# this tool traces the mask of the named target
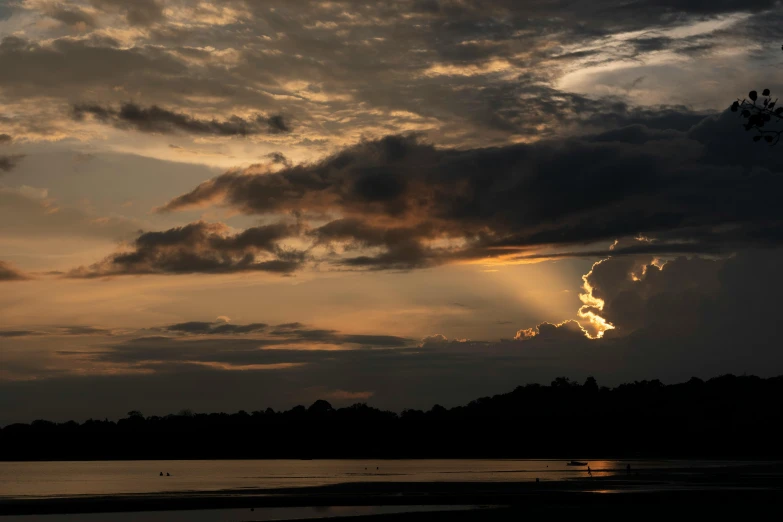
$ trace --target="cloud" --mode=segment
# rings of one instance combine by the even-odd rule
[[[357,344],[367,346],[375,346],[398,347],[405,346],[410,344],[410,340],[399,336],[381,335],[343,334],[334,330],[326,329],[313,329],[307,328],[299,323],[289,323],[291,324],[278,325],[270,334],[274,336],[281,336],[292,340],[321,343],[344,344]]]
[[[104,93],[107,87],[122,85],[131,90],[145,92],[152,78],[163,77],[170,80],[186,72],[187,68],[182,62],[169,54],[142,46],[122,47],[121,42],[105,36],[92,33],[84,37],[78,38],[71,37],[37,42],[16,36],[10,36],[0,39],[0,80],[4,87],[4,95],[10,100],[22,101],[38,97],[50,97],[61,98],[64,102],[82,97],[86,88]],[[19,118],[31,109],[25,103],[14,103],[20,109]],[[34,121],[22,120],[31,126],[36,126]],[[49,80],[55,77],[59,79],[56,85]],[[39,107],[51,107],[42,101]],[[47,118],[54,119],[51,112],[47,112]],[[38,114],[33,110],[31,116]]]
[[[88,278],[125,275],[154,274],[227,273],[261,271],[282,274],[289,274],[302,267],[306,259],[306,252],[282,247],[278,242],[297,234],[298,226],[279,223],[250,228],[232,235],[227,226],[219,223],[198,222],[160,232],[144,232],[131,243],[129,251],[114,254],[93,265],[72,270],[68,275],[75,278]]]
[[[612,255],[613,249],[609,249],[610,256],[595,263],[583,279],[582,305],[577,312],[578,321],[568,320],[556,326],[546,322],[538,327],[518,330],[516,340],[585,338],[636,343],[670,342],[688,352],[692,343],[708,348],[711,342],[718,352],[731,351],[731,343],[750,343],[762,350],[776,338],[776,301],[783,290],[775,263],[780,260],[783,250],[779,247],[762,250],[747,249],[735,254],[720,257],[684,256],[662,256],[652,253]],[[629,243],[648,243],[647,238],[625,240]],[[622,242],[617,242],[614,247],[623,248]]]
[[[373,226],[357,218],[336,219],[308,233],[315,239],[316,244],[332,246],[336,243],[345,243],[343,251],[348,252],[370,248],[380,247],[383,251],[375,255],[350,256],[333,261],[337,265],[375,269],[408,269],[425,267],[437,263],[436,259],[438,255],[437,249],[426,247],[421,240],[436,236],[432,228],[425,224],[418,227],[383,227]]]
[[[504,392],[526,382],[547,382],[562,374],[580,380],[591,374],[605,385],[654,378],[667,382],[683,381],[695,375],[704,378],[732,371],[774,376],[783,372],[783,354],[779,349],[779,301],[783,291],[783,279],[779,278],[783,249],[748,251],[725,259],[706,259],[695,256],[655,262],[655,256],[613,257],[601,262],[587,278],[595,297],[606,301],[601,313],[617,327],[600,339],[588,340],[573,321],[546,323],[518,335],[519,340],[481,341],[453,341],[442,335],[433,335],[421,342],[399,340],[386,345],[386,336],[373,332],[360,336],[293,322],[239,335],[214,335],[209,331],[219,323],[198,322],[179,328],[193,333],[173,336],[95,338],[94,346],[63,348],[59,339],[53,359],[44,367],[27,364],[32,355],[24,349],[6,357],[8,372],[24,372],[28,382],[1,383],[3,397],[35,396],[40,393],[80,416],[117,415],[117,399],[129,395],[138,408],[151,409],[188,398],[186,403],[198,409],[234,409],[242,407],[252,389],[252,403],[289,407],[297,403],[303,389],[332,390],[372,390],[375,405],[394,409],[460,403],[483,395]],[[223,408],[219,408],[199,394],[206,384],[220,386]],[[92,390],[87,402],[68,399],[84,386]],[[3,339],[10,348],[21,342],[10,334]],[[44,400],[28,402],[36,409],[51,403]],[[34,415],[16,410],[8,415]],[[339,350],[332,349],[334,343],[342,343]],[[101,371],[112,378],[100,378]]]
[[[359,136],[374,136],[412,130],[424,132],[440,142],[465,147],[583,132],[584,122],[607,128],[613,112],[632,112],[625,103],[572,92],[556,87],[562,75],[618,60],[633,59],[628,69],[643,68],[644,60],[655,48],[674,49],[720,42],[721,47],[749,48],[746,43],[771,40],[755,30],[763,19],[748,22],[733,13],[761,13],[774,7],[774,2],[719,2],[713,7],[646,1],[620,6],[612,0],[577,7],[554,0],[518,5],[504,0],[437,3],[406,1],[373,4],[278,0],[262,2],[177,2],[94,0],[89,9],[80,9],[101,23],[83,38],[63,37],[32,41],[10,36],[0,56],[0,77],[7,98],[13,101],[47,97],[43,105],[56,110],[89,92],[100,108],[114,107],[131,95],[169,112],[181,116],[197,106],[200,114],[269,114],[268,128],[282,133],[291,125],[277,116],[281,107],[302,126],[304,139],[336,145]],[[687,31],[693,24],[719,22],[741,28],[706,30],[695,39]],[[51,3],[37,2],[26,9],[45,13]],[[715,90],[699,103],[715,107]],[[56,89],[41,70],[59,77]],[[353,20],[345,16],[346,5],[358,12]],[[21,112],[26,124],[34,125],[34,115]],[[774,31],[774,20],[764,25],[766,33]],[[636,30],[642,37],[624,38]],[[217,124],[232,123],[219,117]],[[683,29],[683,36],[670,29]]]
[[[22,272],[16,269],[8,263],[0,260],[0,282],[15,281],[22,281],[30,278]]]
[[[435,334],[433,335],[427,336],[421,339],[419,346],[423,348],[428,348],[440,346],[448,344],[450,341],[445,335],[441,334]]]
[[[658,331],[687,330],[698,320],[693,316],[700,314],[708,301],[719,298],[721,290],[721,272],[737,262],[732,260],[703,258],[698,256],[661,259],[653,255],[610,257],[594,264],[590,272],[583,277],[585,293],[581,295],[584,305],[578,314],[589,322],[588,329],[593,328],[593,335],[625,336],[641,329],[654,329]],[[634,240],[640,243],[647,242],[643,240]]]
[[[9,172],[16,167],[16,165],[26,156],[22,155],[6,155],[0,154],[0,172]],[[8,134],[0,133],[0,146],[11,143],[14,139]]]
[[[85,210],[58,205],[56,200],[48,197],[48,190],[22,186],[21,189],[0,188],[0,233],[7,237],[52,237],[52,236],[109,238],[115,240],[122,239],[138,230],[140,224],[133,220],[120,216],[99,216]]]
[[[281,345],[288,345],[293,340],[257,339],[248,339],[242,338],[215,340],[205,339],[181,340],[164,337],[142,337],[114,344],[108,349],[93,352],[77,351],[60,351],[60,356],[84,359],[98,363],[124,366],[129,369],[144,368],[168,374],[189,365],[198,365],[211,364],[227,369],[259,365],[289,365],[280,368],[287,369],[292,365],[315,364],[321,362],[345,360],[364,358],[364,350],[330,350],[308,349],[306,344],[298,343],[300,347],[288,348]],[[367,351],[375,354],[371,358],[382,358],[386,356],[392,356],[399,351],[386,348],[381,348]]]
[[[783,161],[774,151],[762,150],[750,160],[735,144],[748,138],[729,111],[718,116],[704,118],[687,131],[636,124],[620,129],[571,139],[489,148],[458,150],[433,146],[414,136],[392,136],[351,146],[315,163],[292,166],[275,172],[231,171],[210,180],[161,207],[163,213],[217,203],[250,215],[296,214],[337,218],[308,232],[317,245],[343,245],[343,254],[361,250],[360,256],[341,255],[329,261],[337,265],[389,269],[408,269],[464,260],[519,256],[515,260],[536,259],[542,249],[580,248],[562,255],[599,256],[607,253],[585,250],[586,245],[643,235],[655,239],[653,243],[627,245],[613,255],[647,252],[670,253],[721,253],[745,246],[778,245],[783,237],[774,195],[783,190]]]
[[[553,324],[546,322],[541,323],[534,329],[525,329],[517,331],[514,340],[527,341],[534,339],[539,340],[556,340],[563,341],[584,339],[585,332],[577,321],[568,320],[558,324]]]
[[[160,0],[134,0],[130,2],[123,0],[91,0],[92,5],[99,9],[109,12],[119,12],[125,15],[127,23],[133,26],[147,26],[164,20],[164,3]]]
[[[90,335],[112,335],[112,331],[107,329],[94,327],[90,326],[64,326],[59,329],[59,333],[62,334],[79,336]]]
[[[403,394],[429,403],[467,393],[470,400],[489,386],[512,386],[539,373],[598,370],[632,378],[744,365],[776,370],[776,321],[763,307],[780,308],[766,291],[779,277],[759,252],[750,262],[724,256],[751,248],[773,250],[781,243],[779,205],[781,162],[779,149],[753,148],[734,114],[709,117],[682,107],[649,105],[674,102],[719,109],[750,87],[779,89],[778,61],[781,12],[773,1],[676,2],[668,0],[574,2],[493,0],[365,2],[270,0],[263,2],[84,1],[57,4],[95,20],[82,35],[63,37],[64,27],[40,16],[41,24],[27,25],[54,2],[28,2],[0,9],[5,37],[0,44],[0,83],[13,134],[31,148],[33,130],[63,127],[63,139],[95,139],[93,119],[141,132],[128,138],[151,145],[143,149],[108,132],[106,145],[148,154],[156,140],[142,132],[181,133],[182,149],[201,150],[214,138],[239,135],[249,126],[273,143],[245,153],[252,159],[280,149],[287,157],[269,156],[275,167],[233,171],[171,201],[170,211],[217,203],[269,222],[294,214],[300,226],[268,248],[251,243],[231,248],[209,237],[234,238],[239,230],[204,231],[199,239],[160,243],[170,222],[155,227],[165,232],[138,234],[139,225],[113,216],[107,225],[88,212],[59,207],[51,200],[0,190],[0,228],[5,237],[94,235],[115,239],[140,238],[83,274],[215,272],[262,269],[259,264],[294,257],[295,267],[407,270],[468,261],[527,262],[578,256],[605,260],[586,276],[584,312],[616,326],[597,341],[558,338],[576,330],[552,325],[567,317],[544,317],[510,328],[507,334],[547,319],[526,342],[442,342],[439,349],[341,354],[285,370],[285,379],[268,375],[273,400],[311,380],[327,390],[375,390],[378,402],[400,400]],[[102,385],[124,400],[130,390],[160,390],[155,399],[176,402],[173,411],[204,388],[203,382],[185,375],[207,359],[172,358],[165,378]],[[346,341],[342,332],[297,324],[241,333],[242,323],[222,332],[254,347],[294,343],[299,347]],[[224,400],[256,402],[260,379],[254,373],[225,377],[200,367],[199,378],[228,385],[234,394]],[[221,350],[223,334],[162,330],[182,343],[212,341],[211,350]],[[82,123],[66,120],[66,109],[86,95],[94,104]],[[598,82],[594,71],[619,67],[622,81]],[[296,145],[286,148],[288,121],[269,118],[281,113],[296,123]],[[162,180],[156,185],[158,198],[185,193]],[[294,165],[317,150],[336,151],[331,157]],[[372,333],[352,340],[407,345]],[[48,389],[46,398],[81,385],[61,383]],[[122,101],[139,102],[123,120]],[[574,315],[595,336],[600,326]],[[126,176],[144,189],[143,174]],[[72,15],[58,14],[66,24],[80,23]],[[562,81],[581,74],[584,85]],[[192,395],[172,398],[172,388]],[[204,322],[209,333],[223,326]],[[654,241],[631,241],[640,233]],[[711,256],[695,263],[697,253]]]
[[[1,2],[0,5],[0,21],[6,20],[10,18],[13,13],[13,7],[5,2]]]
[[[269,159],[272,163],[277,164],[281,164],[288,167],[292,165],[291,161],[281,152],[273,152],[266,155],[265,157]]]
[[[87,326],[44,326],[33,329],[0,329],[0,338],[19,341],[6,349],[6,377],[14,379],[45,379],[69,373],[74,375],[112,373],[155,372],[169,374],[207,367],[224,371],[237,370],[287,370],[309,364],[361,358],[361,352],[374,351],[389,356],[410,351],[413,341],[402,337],[370,333],[347,333],[332,329],[313,328],[299,323],[277,326],[272,332],[265,323],[233,324],[222,322],[189,321],[165,326],[141,329],[104,329]],[[46,364],[40,364],[38,374],[30,359],[41,356],[40,347],[44,347],[47,357]],[[37,351],[32,351],[22,339],[36,335]]]
[[[40,333],[36,331],[28,330],[0,330],[0,338],[10,338],[25,337],[35,335],[39,335]],[[2,280],[2,275],[0,275],[0,280]]]
[[[374,391],[356,391],[336,390],[332,390],[321,394],[326,399],[342,401],[365,401],[369,399],[374,395]]]
[[[222,321],[216,322],[209,322],[191,321],[189,322],[175,324],[163,327],[164,330],[189,334],[208,335],[229,335],[264,332],[268,325],[264,323],[253,323],[245,325],[237,325]]]
[[[19,162],[24,158],[24,155],[0,155],[0,171],[9,172],[16,167]]]
[[[46,9],[46,14],[52,18],[61,22],[66,25],[83,29],[94,28],[97,24],[96,20],[91,14],[84,10],[77,7],[65,7],[60,4],[52,4]]]
[[[203,135],[228,136],[245,136],[257,134],[270,134],[287,133],[292,130],[282,115],[263,116],[258,115],[249,120],[234,115],[225,121],[209,120],[202,120],[153,105],[147,108],[131,103],[124,103],[119,110],[98,105],[78,104],[73,106],[73,115],[78,120],[83,119],[84,115],[89,114],[99,121],[112,124],[119,128],[131,128],[143,132],[164,134],[178,132]]]
[[[44,327],[33,330],[0,330],[0,337],[6,337],[10,338],[34,336],[51,336],[55,337],[68,336],[110,336],[114,335],[114,331],[109,329],[80,325],[70,325],[68,326],[54,326]]]
[[[227,369],[261,365],[265,366],[278,365],[283,369],[298,365],[342,359],[351,360],[370,349],[381,357],[408,352],[411,340],[395,336],[371,334],[346,334],[336,330],[296,328],[266,332],[266,324],[235,325],[194,321],[166,326],[161,329],[169,332],[188,335],[179,337],[157,336],[132,337],[103,346],[98,351],[82,350],[59,350],[58,355],[65,358],[86,360],[108,365],[124,365],[127,369],[144,368],[167,373],[187,365],[212,364]],[[340,350],[322,349],[321,345],[336,345],[344,347]],[[212,339],[217,335],[223,336],[218,340]]]

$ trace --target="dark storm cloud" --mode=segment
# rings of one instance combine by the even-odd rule
[[[68,277],[87,278],[120,275],[145,274],[231,273],[235,272],[260,271],[287,274],[299,269],[307,259],[305,253],[280,246],[279,241],[297,234],[298,227],[294,225],[277,224],[254,227],[233,235],[229,233],[225,225],[199,222],[161,232],[147,232],[140,235],[133,241],[131,251],[115,254],[89,267],[81,267],[70,272]]]
[[[749,258],[762,258],[756,253],[743,253],[728,259],[712,259],[697,257],[679,257],[662,262],[650,255],[610,257],[594,264],[591,271],[584,277],[591,297],[601,301],[598,305],[589,303],[582,307],[582,311],[598,315],[610,323],[615,329],[606,332],[607,337],[622,337],[638,331],[655,331],[656,335],[663,332],[686,336],[695,331],[708,331],[711,325],[723,327],[734,321],[731,316],[748,316],[740,310],[739,295],[751,292],[756,295],[751,313],[757,320],[748,322],[748,326],[760,319],[764,322],[772,320],[767,308],[774,307],[777,293],[782,290],[777,277],[769,269],[769,261],[760,262],[758,275],[743,274],[749,281],[741,283],[743,287],[757,278],[770,277],[765,289],[734,288],[732,276],[750,269]],[[779,258],[780,249],[769,252],[766,257]],[[751,338],[755,332],[746,332]]]
[[[144,132],[157,133],[169,133],[178,132],[222,136],[245,136],[264,133],[269,134],[287,133],[291,130],[282,115],[264,116],[258,115],[248,120],[233,115],[225,121],[211,120],[202,120],[153,105],[147,108],[131,103],[125,103],[117,110],[113,108],[87,104],[78,104],[73,106],[73,116],[80,121],[88,113],[99,121],[111,124],[119,128],[130,128]]]
[[[118,12],[123,14],[130,25],[135,26],[147,26],[165,19],[163,11],[165,3],[163,0],[135,0],[131,1],[121,0],[91,0],[92,5],[99,9],[109,12]]]
[[[677,257],[661,263],[652,256],[612,257],[595,264],[584,280],[590,287],[589,295],[602,301],[600,306],[588,303],[582,309],[600,316],[615,328],[605,332],[605,340],[627,342],[638,350],[657,349],[670,353],[675,349],[666,343],[682,347],[682,364],[695,362],[701,356],[706,366],[719,361],[737,363],[743,351],[747,357],[767,358],[776,351],[780,330],[777,309],[783,287],[778,271],[783,252],[780,248],[766,251],[746,250],[731,258],[715,259]]]
[[[352,218],[332,221],[310,232],[318,244],[330,245],[335,242],[348,242],[345,248],[346,252],[369,248],[380,247],[383,251],[375,255],[349,256],[332,262],[349,267],[362,267],[378,269],[410,269],[428,266],[436,262],[438,251],[427,247],[422,243],[422,239],[431,238],[437,235],[431,227],[426,225],[417,227],[382,227],[370,225],[358,219]]]
[[[0,282],[9,281],[18,281],[30,279],[24,273],[16,269],[8,263],[0,260]]]
[[[639,119],[655,121],[651,127],[640,124],[581,138],[493,148],[461,150],[438,148],[411,136],[393,136],[357,144],[320,161],[262,174],[226,173],[169,202],[162,210],[170,211],[213,203],[224,204],[250,215],[315,212],[343,216],[309,232],[318,245],[344,241],[346,254],[358,249],[377,252],[334,260],[339,265],[386,268],[412,268],[463,259],[508,255],[513,249],[582,245],[642,234],[659,239],[652,244],[627,246],[630,250],[615,253],[703,253],[727,251],[743,246],[774,246],[783,240],[776,199],[783,188],[783,158],[768,146],[746,155],[743,143],[749,140],[732,112],[705,118],[686,132],[679,130],[694,118],[668,111],[661,115],[643,114]],[[429,242],[438,239],[465,240],[462,247],[433,247]]]
[[[240,325],[223,322],[211,322],[189,321],[191,322],[180,323],[166,326],[162,329],[172,332],[179,332],[189,334],[227,335],[238,334],[257,333],[266,330],[268,325],[263,323],[253,323],[245,325]]]

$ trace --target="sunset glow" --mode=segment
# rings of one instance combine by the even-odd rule
[[[585,2],[477,0],[224,0],[0,0],[0,424],[34,420],[54,411],[59,420],[117,417],[128,401],[151,416],[204,407],[229,409],[288,408],[322,399],[343,407],[364,401],[385,409],[448,407],[565,375],[582,383],[590,375],[611,386],[635,380],[704,378],[733,371],[769,376],[783,370],[779,323],[781,221],[778,210],[783,185],[778,97],[783,91],[780,2]],[[752,94],[763,113],[754,119],[740,101]],[[211,388],[222,390],[212,401],[201,397]]]

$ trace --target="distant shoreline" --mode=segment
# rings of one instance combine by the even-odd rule
[[[589,377],[583,385],[559,376],[549,386],[526,384],[507,393],[478,399],[449,409],[435,404],[429,411],[407,409],[398,414],[359,403],[339,409],[320,399],[308,407],[298,405],[286,411],[262,410],[228,413],[195,413],[185,410],[175,415],[145,416],[135,409],[117,421],[91,419],[81,423],[36,420],[28,424],[13,424],[0,427],[0,461],[208,460],[263,459],[429,459],[572,458],[594,455],[645,458],[736,459],[783,458],[783,447],[778,441],[783,425],[778,398],[783,396],[783,376],[764,379],[752,376],[725,375],[704,381],[694,378],[685,383],[665,385],[659,380],[634,382],[607,389]]]

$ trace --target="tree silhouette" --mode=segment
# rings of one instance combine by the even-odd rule
[[[503,394],[478,398],[465,405],[448,408],[437,404],[427,411],[407,409],[400,415],[361,403],[336,408],[324,400],[278,412],[269,408],[231,413],[199,413],[184,409],[178,414],[145,417],[136,409],[117,421],[101,420],[54,422],[43,420],[0,427],[0,461],[17,460],[282,458],[447,458],[542,457],[592,455],[783,459],[780,434],[783,429],[783,377],[766,378],[726,375],[706,380],[694,378],[684,383],[665,385],[659,380],[634,381],[611,388],[602,386],[591,376],[581,384],[564,376],[554,379],[550,385],[528,384]]]
[[[748,131],[755,130],[757,134],[753,136],[753,140],[758,142],[763,140],[770,145],[776,145],[780,140],[783,133],[783,129],[773,129],[765,128],[766,125],[774,121],[774,123],[780,123],[783,118],[783,106],[776,107],[778,99],[772,100],[770,89],[763,89],[760,98],[756,90],[750,91],[747,98],[733,102],[731,109],[732,112],[739,112],[741,117],[745,119],[744,128]]]
[[[746,121],[744,125],[746,131],[755,130],[757,134],[753,136],[753,141],[758,142],[764,141],[772,146],[777,144],[780,140],[783,129],[774,129],[764,128],[766,124],[771,122],[780,123],[783,118],[783,107],[776,107],[778,99],[772,100],[769,89],[764,89],[761,94],[762,98],[759,99],[758,92],[754,90],[749,92],[747,98],[734,101],[731,107],[731,112],[738,112]],[[783,50],[783,44],[780,49]]]

